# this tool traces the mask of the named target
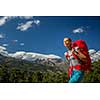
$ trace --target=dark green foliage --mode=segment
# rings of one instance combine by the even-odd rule
[[[5,82],[3,83],[8,82],[9,82],[9,71],[7,67],[8,66],[0,66],[0,82]]]
[[[58,71],[54,70],[48,69],[48,66],[41,66],[46,68],[45,69],[45,70],[38,69],[42,67],[40,66],[36,69],[35,69],[31,67],[31,69],[28,69],[30,65],[26,64],[26,65],[25,67],[25,63],[23,67],[22,66],[18,67],[20,66],[16,67],[10,67],[9,65],[3,64],[1,65],[0,66],[0,82],[3,83],[65,83],[69,81],[65,79],[67,79],[67,74],[66,72],[62,72],[57,70]],[[90,72],[89,73],[85,73],[84,79],[80,82],[85,83],[100,83],[100,61],[96,62],[95,61],[92,65],[92,68]]]
[[[35,63],[24,60],[12,58],[10,57],[5,57],[1,55],[0,56],[0,82],[3,83],[61,83],[66,82],[67,73],[63,70],[62,71],[62,66],[52,66],[44,63],[44,64],[39,63]]]
[[[15,68],[15,67],[11,69],[9,69],[9,67],[5,65],[1,65],[0,68],[0,82],[3,83],[61,83],[66,82],[66,80],[67,74],[59,71],[55,72],[49,71],[51,70],[43,71],[43,72],[39,70],[35,71],[25,70],[23,70],[19,68]]]
[[[84,80],[83,78],[82,82],[87,83],[100,83],[100,61],[92,63],[92,67],[90,72],[89,73],[85,73]]]

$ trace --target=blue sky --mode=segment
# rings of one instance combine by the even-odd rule
[[[0,19],[0,46],[4,46],[6,47],[8,52],[15,52],[20,51],[33,52],[45,54],[54,54],[63,57],[63,55],[66,50],[66,49],[63,45],[63,38],[67,36],[68,37],[69,37],[74,41],[78,39],[82,39],[85,40],[89,48],[90,49],[94,49],[98,51],[100,48],[100,44],[99,46],[100,40],[100,17],[84,17],[58,16],[12,16],[1,16]]]

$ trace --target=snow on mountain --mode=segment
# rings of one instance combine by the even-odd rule
[[[21,58],[21,60],[26,53],[22,51],[21,52],[11,53],[8,54],[8,56],[16,58]]]
[[[89,50],[89,55],[95,54],[96,52],[96,50],[92,49]]]
[[[8,56],[8,52],[7,52],[5,47],[1,46],[0,47],[0,54],[2,54],[4,56]]]
[[[29,52],[21,51],[14,53],[8,53],[6,48],[2,46],[0,46],[0,54],[2,54],[4,56],[12,57],[20,59],[34,62],[36,61],[40,62],[38,61],[47,62],[49,61],[50,64],[50,62],[59,63],[63,61],[62,58],[56,55],[52,54],[47,54],[49,55],[44,54]],[[90,49],[89,52],[89,54],[91,58],[92,62],[100,60],[100,51],[96,51],[95,49]]]
[[[47,54],[49,55],[44,54],[29,52],[21,51],[14,53],[8,53],[5,47],[1,46],[0,47],[0,54],[4,56],[11,57],[24,60],[35,62],[39,62],[40,64],[40,62],[44,63],[45,62],[54,64],[52,63],[61,63],[63,61],[62,58],[56,55],[52,54]]]
[[[38,60],[39,61],[49,61],[56,62],[60,60],[61,62],[62,60],[62,58],[58,56],[53,54],[49,54],[49,55],[37,53],[29,52],[19,51],[21,52],[17,52],[12,54],[7,54],[11,57],[18,58],[24,59],[22,60],[32,61],[33,61],[33,62]],[[91,58],[92,62],[100,60],[100,51],[97,51],[93,49],[90,49],[89,52],[89,54]],[[7,53],[6,51],[5,53]]]
[[[11,54],[7,54],[11,57],[20,58],[24,60],[33,61],[36,59],[42,59],[40,60],[46,59],[44,60],[51,59],[61,59],[61,57],[51,54],[49,55],[36,53],[28,52],[26,52],[21,51]]]
[[[92,62],[94,62],[100,60],[100,51],[97,51],[93,49],[90,49],[89,52]]]

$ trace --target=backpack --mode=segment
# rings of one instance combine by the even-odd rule
[[[92,69],[91,68],[91,59],[88,52],[88,48],[85,42],[86,41],[80,40],[76,40],[78,41],[74,41],[72,44],[72,48],[76,48],[76,47],[80,48],[82,53],[87,57],[87,63],[82,61],[81,62],[81,69],[85,71]],[[75,54],[74,56],[75,58],[80,61],[79,59]]]

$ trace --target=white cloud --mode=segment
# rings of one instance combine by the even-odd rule
[[[84,32],[83,28],[76,28],[78,29],[74,29],[73,32],[74,33],[83,33]]]
[[[5,47],[1,46],[0,47],[0,54],[4,56],[8,56],[8,52],[7,52]]]
[[[24,46],[24,43],[20,43],[21,46]]]
[[[8,45],[9,44],[4,44],[1,46],[7,47]]]
[[[18,42],[18,40],[11,40],[14,42]]]
[[[7,21],[15,18],[26,19],[33,19],[33,16],[3,16],[5,17],[1,17],[0,20],[0,26],[4,25]]]
[[[1,33],[0,34],[0,39],[5,38],[5,34]]]
[[[19,18],[24,19],[33,19],[33,16],[19,16]]]
[[[4,25],[6,23],[7,19],[7,17],[3,17],[1,18],[0,19],[0,26]]]
[[[24,24],[25,23],[20,23],[22,24],[18,25],[17,30],[24,31],[25,31],[31,27],[32,27],[33,21],[28,21]]]
[[[7,21],[13,18],[16,18],[16,16],[3,16],[5,17],[1,17],[0,20],[0,26],[4,25]]]
[[[18,40],[16,39],[14,40],[12,40],[11,43],[14,44],[18,42]]]
[[[30,21],[25,22],[27,23],[22,23],[18,24],[17,28],[16,29],[21,31],[25,31],[31,27],[32,27],[33,22],[35,25],[39,25],[40,24],[40,20],[34,19],[33,20],[33,16],[3,16],[5,17],[1,17],[0,20],[0,26],[4,26],[2,25],[6,24],[6,22],[16,18],[29,20],[30,18]]]
[[[2,46],[0,46],[0,51],[2,51],[6,50],[6,48]]]
[[[40,24],[40,20],[34,20],[34,22],[37,26],[38,25]]]

